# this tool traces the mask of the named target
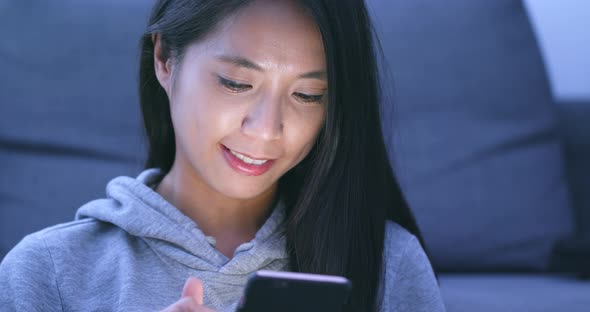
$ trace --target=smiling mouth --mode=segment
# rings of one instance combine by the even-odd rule
[[[231,149],[220,143],[222,149],[223,155],[228,165],[233,169],[239,173],[249,176],[258,176],[263,174],[271,168],[275,161],[275,159],[262,159],[254,158],[251,156],[247,156]]]
[[[268,159],[259,159],[251,158],[240,153],[235,151],[228,148],[229,151],[235,156],[244,162],[248,164],[258,165],[262,165],[268,161]]]

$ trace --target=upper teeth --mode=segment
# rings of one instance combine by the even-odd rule
[[[257,165],[261,165],[267,162],[267,160],[258,160],[250,158],[241,154],[230,149],[230,152],[245,163]]]

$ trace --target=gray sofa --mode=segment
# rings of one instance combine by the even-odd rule
[[[590,103],[553,103],[540,54],[522,3],[512,0],[393,1],[369,0],[383,46],[384,128],[397,176],[423,230],[429,254],[437,271],[448,311],[590,311],[590,281],[584,279],[590,271],[590,124]],[[26,234],[73,218],[75,210],[90,199],[102,197],[107,180],[119,175],[135,175],[141,170],[146,152],[136,93],[138,40],[146,22],[151,1],[8,0],[0,3],[0,132],[0,161],[4,174],[0,176],[0,259]]]
[[[523,4],[519,1],[507,0],[398,1],[370,0],[390,74],[385,75],[386,100],[385,133],[389,134],[391,158],[405,193],[422,229],[435,267],[440,274],[440,284],[449,311],[590,311],[590,281],[582,279],[590,270],[590,102],[554,103],[537,43]]]

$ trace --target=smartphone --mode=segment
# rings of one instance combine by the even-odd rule
[[[350,281],[344,277],[303,273],[268,271],[262,270],[254,273],[249,277],[244,293],[237,309],[238,312],[273,312],[280,311],[284,312],[305,311],[339,312],[347,302],[352,286]]]

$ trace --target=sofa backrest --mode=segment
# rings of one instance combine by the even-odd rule
[[[111,0],[89,1],[67,0],[9,0],[0,2],[0,117],[0,162],[3,172],[0,185],[0,258],[25,235],[50,225],[73,220],[75,210],[90,199],[104,197],[106,183],[117,175],[135,175],[142,168],[145,151],[139,106],[136,94],[139,38],[145,27],[152,2],[143,0]]]
[[[383,0],[370,0],[391,74],[384,82],[384,88],[394,88],[385,102],[384,131],[389,137],[390,153],[398,178],[421,227],[435,267],[447,271],[548,270],[555,242],[573,233],[572,216],[555,111],[539,49],[522,3],[514,0],[393,1]]]

